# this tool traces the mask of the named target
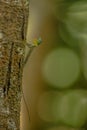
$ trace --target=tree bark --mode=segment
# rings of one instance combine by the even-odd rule
[[[0,0],[0,130],[20,130],[20,122],[21,100],[22,82],[23,65],[24,61],[24,57],[26,41],[26,34],[28,18],[28,11],[29,6],[28,5],[29,3],[22,0]]]

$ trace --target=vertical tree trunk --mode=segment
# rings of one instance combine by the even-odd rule
[[[28,7],[27,2],[25,2],[22,0],[0,0],[0,130],[20,130],[20,104],[21,100],[22,80],[23,64],[24,60],[25,44],[26,38],[26,33],[28,17]]]

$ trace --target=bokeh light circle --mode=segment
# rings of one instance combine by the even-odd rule
[[[59,115],[58,111],[59,113],[57,106],[56,108],[57,105],[61,94],[57,92],[51,91],[47,92],[44,92],[40,97],[38,103],[38,109],[37,107],[38,114],[41,119],[46,122],[54,123],[57,122],[58,124],[60,117],[59,119]],[[56,101],[58,102],[55,102]]]
[[[60,25],[59,33],[62,39],[69,45],[73,47],[73,46],[76,47],[81,47],[85,44],[87,44],[87,1],[83,0],[84,1],[76,1],[74,2],[70,5],[69,6],[67,9],[67,12],[63,22],[62,25]]]
[[[69,126],[78,128],[82,127],[85,123],[87,119],[87,91],[81,90],[70,90],[66,92],[65,92],[64,96],[62,96],[59,103],[58,102],[59,109],[60,110],[58,110],[60,114],[61,122],[65,124],[65,125],[69,125]]]
[[[48,83],[55,88],[66,88],[71,86],[78,78],[80,74],[80,62],[79,58],[75,52],[70,49],[66,48],[57,48],[59,49],[55,49],[49,54],[48,55],[45,59],[43,65],[42,71],[43,77],[47,83]]]

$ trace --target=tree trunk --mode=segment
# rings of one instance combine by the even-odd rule
[[[0,130],[20,130],[20,122],[21,100],[22,82],[22,75],[23,69],[24,57],[26,41],[26,33],[28,18],[28,5],[29,3],[22,0],[0,0]]]

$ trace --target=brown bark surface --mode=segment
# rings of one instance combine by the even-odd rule
[[[0,130],[20,130],[20,111],[21,106],[20,104],[21,100],[22,82],[23,65],[24,61],[24,57],[26,41],[26,33],[28,17],[28,7],[27,3],[22,0],[0,0]]]

